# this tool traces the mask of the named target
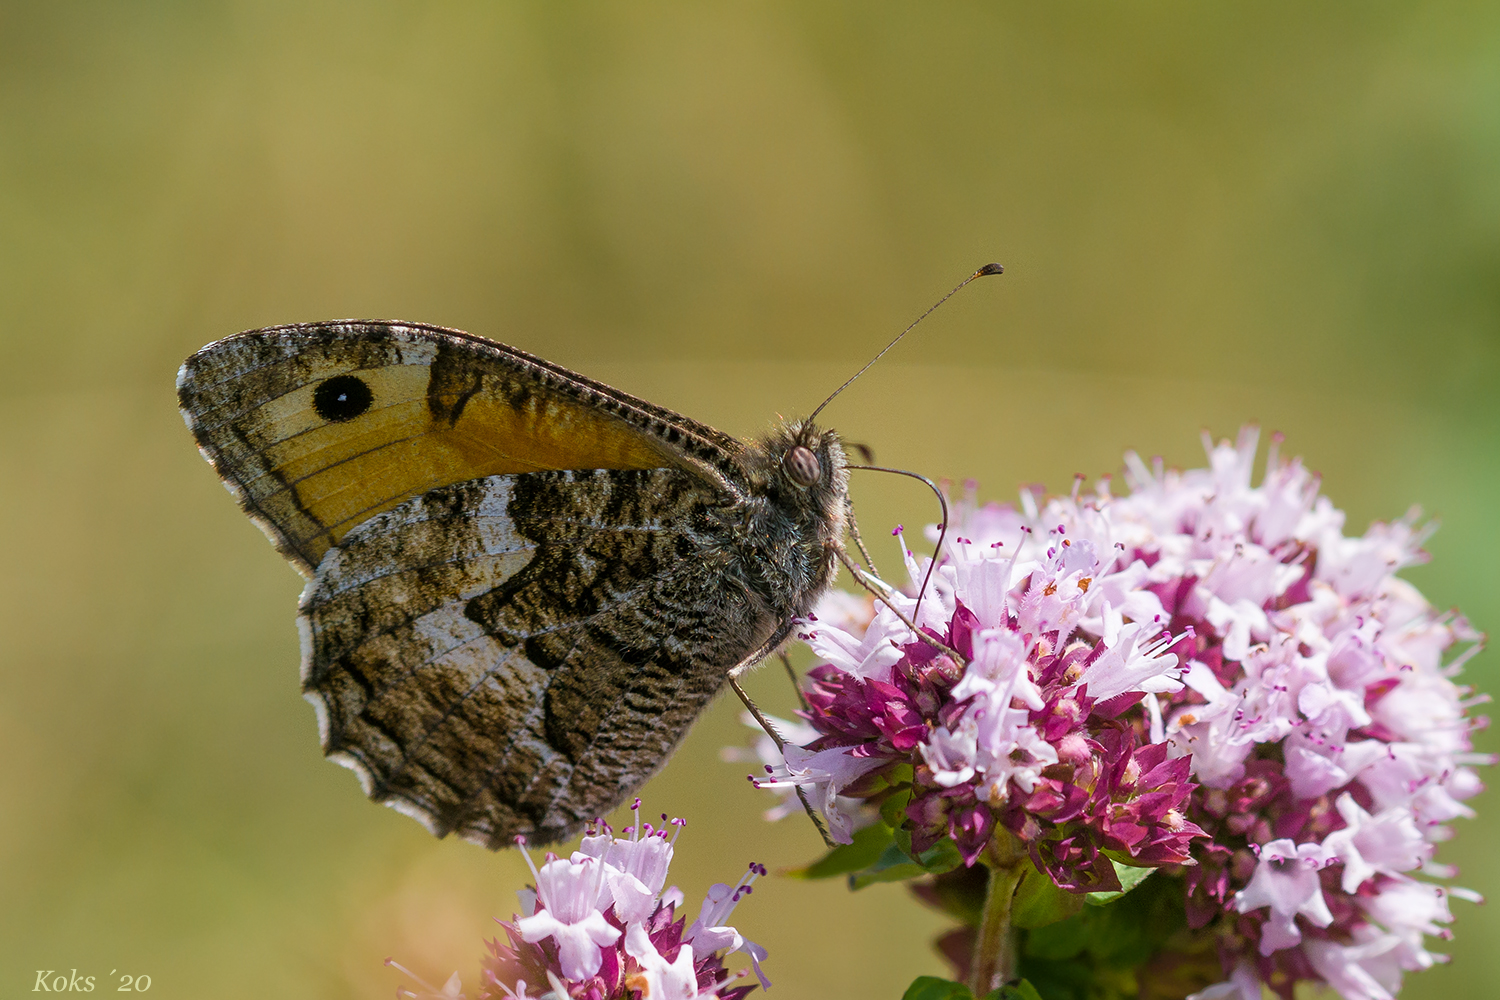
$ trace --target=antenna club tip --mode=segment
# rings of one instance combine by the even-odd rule
[[[1000,274],[1004,272],[1003,265],[993,262],[985,265],[978,269],[975,276],[983,276]]]

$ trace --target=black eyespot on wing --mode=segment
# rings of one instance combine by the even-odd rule
[[[368,410],[373,400],[372,392],[364,381],[354,375],[341,375],[329,379],[320,384],[314,392],[313,401],[315,410],[319,416],[328,421],[345,421],[361,415]]]

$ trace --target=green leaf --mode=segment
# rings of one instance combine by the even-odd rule
[[[1087,894],[1087,903],[1098,906],[1107,905],[1116,901],[1140,885],[1157,869],[1125,865],[1111,858],[1111,862],[1122,887],[1120,891],[1095,892]]]
[[[964,859],[957,846],[951,839],[945,837],[932,847],[918,855],[916,859],[925,871],[930,874],[942,874],[953,870],[963,865]]]
[[[1159,875],[1142,880],[1136,888],[1117,901],[1106,906],[1086,906],[1083,915],[1090,917],[1094,931],[1090,936],[1088,952],[1101,962],[1119,969],[1135,968],[1161,948],[1172,935],[1185,926],[1182,880]]]
[[[1024,979],[1016,983],[1008,985],[987,995],[983,1000],[1042,1000],[1041,996],[1035,987],[1028,981]]]
[[[893,842],[873,864],[860,871],[850,875],[850,889],[861,889],[873,884],[900,881],[918,877],[926,873],[924,868],[903,851]]]
[[[898,842],[893,842],[873,865],[850,876],[851,889],[860,889],[872,884],[903,881],[927,874],[941,874],[955,869],[964,862],[956,846],[950,839],[945,838],[927,851],[914,858],[900,847]]]
[[[881,819],[885,824],[893,829],[899,829],[905,821],[905,809],[910,800],[910,788],[891,794],[882,800],[880,808]]]
[[[820,859],[803,868],[786,873],[791,877],[812,880],[829,878],[860,871],[874,865],[892,845],[893,829],[883,823],[876,823],[855,832],[852,843],[835,847]]]
[[[974,1000],[972,992],[968,987],[958,983],[929,976],[923,976],[912,982],[903,995],[902,1000]]]
[[[913,854],[909,830],[897,827],[893,832],[891,844],[871,866],[850,876],[851,889],[859,889],[875,883],[902,881],[926,874],[942,874],[953,870],[963,864],[963,858],[954,841],[946,837],[921,854]]]
[[[1022,970],[1027,980],[1034,985],[1037,991],[1049,1000],[1122,1000],[1135,995],[1135,990],[1121,995],[1118,991],[1099,987],[1097,963],[1077,957],[1065,960],[1045,960],[1032,957],[1022,959]]]
[[[1138,887],[1110,905],[1087,905],[1071,918],[1024,932],[1020,942],[1020,971],[1050,1000],[1099,1000],[1136,995],[1135,973],[1145,961],[1186,925],[1182,904],[1183,879],[1161,874],[1154,878],[1142,879]],[[1208,964],[1217,960],[1209,943]]]
[[[1016,983],[1007,985],[984,995],[980,1000],[1042,1000],[1038,991],[1031,983],[1024,979]]]
[[[1087,949],[1095,929],[1094,924],[1082,914],[1066,919],[1057,921],[1030,931],[1025,940],[1024,949],[1026,955],[1032,958],[1044,960],[1064,960],[1073,959]]]
[[[912,844],[910,831],[903,826],[896,826],[894,829],[893,841],[898,848],[909,856],[911,856],[912,850]]]
[[[905,810],[912,796],[911,780],[913,776],[910,765],[900,765],[886,775],[886,779],[893,787],[893,791],[881,800],[880,811],[882,820],[893,829],[900,830],[906,821]]]
[[[937,909],[965,926],[977,928],[981,922],[990,878],[990,870],[981,863],[970,867],[958,867],[951,871],[921,880],[925,887],[921,894],[922,902]]]
[[[1058,887],[1048,875],[1037,870],[1027,858],[1024,872],[1013,902],[1012,921],[1015,926],[1024,929],[1040,928],[1065,919],[1079,912],[1084,904],[1083,896]]]

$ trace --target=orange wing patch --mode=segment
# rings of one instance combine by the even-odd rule
[[[519,409],[505,399],[504,387],[482,385],[465,403],[455,423],[433,411],[427,391],[431,373],[430,366],[400,366],[358,374],[371,390],[372,402],[366,413],[338,423],[319,419],[311,402],[315,386],[304,387],[285,401],[292,410],[284,424],[290,430],[264,451],[267,459],[304,510],[321,526],[322,550],[338,541],[357,524],[411,497],[437,487],[488,476],[554,469],[637,469],[661,467],[670,464],[629,426],[569,401],[529,394]],[[445,394],[435,397],[452,407],[462,394]]]
[[[305,349],[292,358],[264,357],[243,348],[212,357],[216,344],[191,359],[181,378],[184,411],[204,450],[245,506],[305,574],[317,566],[324,553],[360,523],[430,489],[487,476],[565,469],[647,469],[673,466],[670,454],[625,420],[585,400],[568,398],[529,371],[449,344],[404,344],[384,358],[350,357],[335,344]]]

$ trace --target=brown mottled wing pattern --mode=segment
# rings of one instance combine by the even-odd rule
[[[303,596],[304,690],[319,710],[326,752],[359,771],[370,795],[413,815],[440,836],[451,831],[496,848],[520,833],[542,841],[564,839],[612,807],[660,766],[722,682],[726,667],[760,647],[778,621],[752,589],[726,585],[722,532],[713,526],[719,501],[698,477],[676,469],[551,472],[491,477],[434,490],[360,525],[326,557]]]

